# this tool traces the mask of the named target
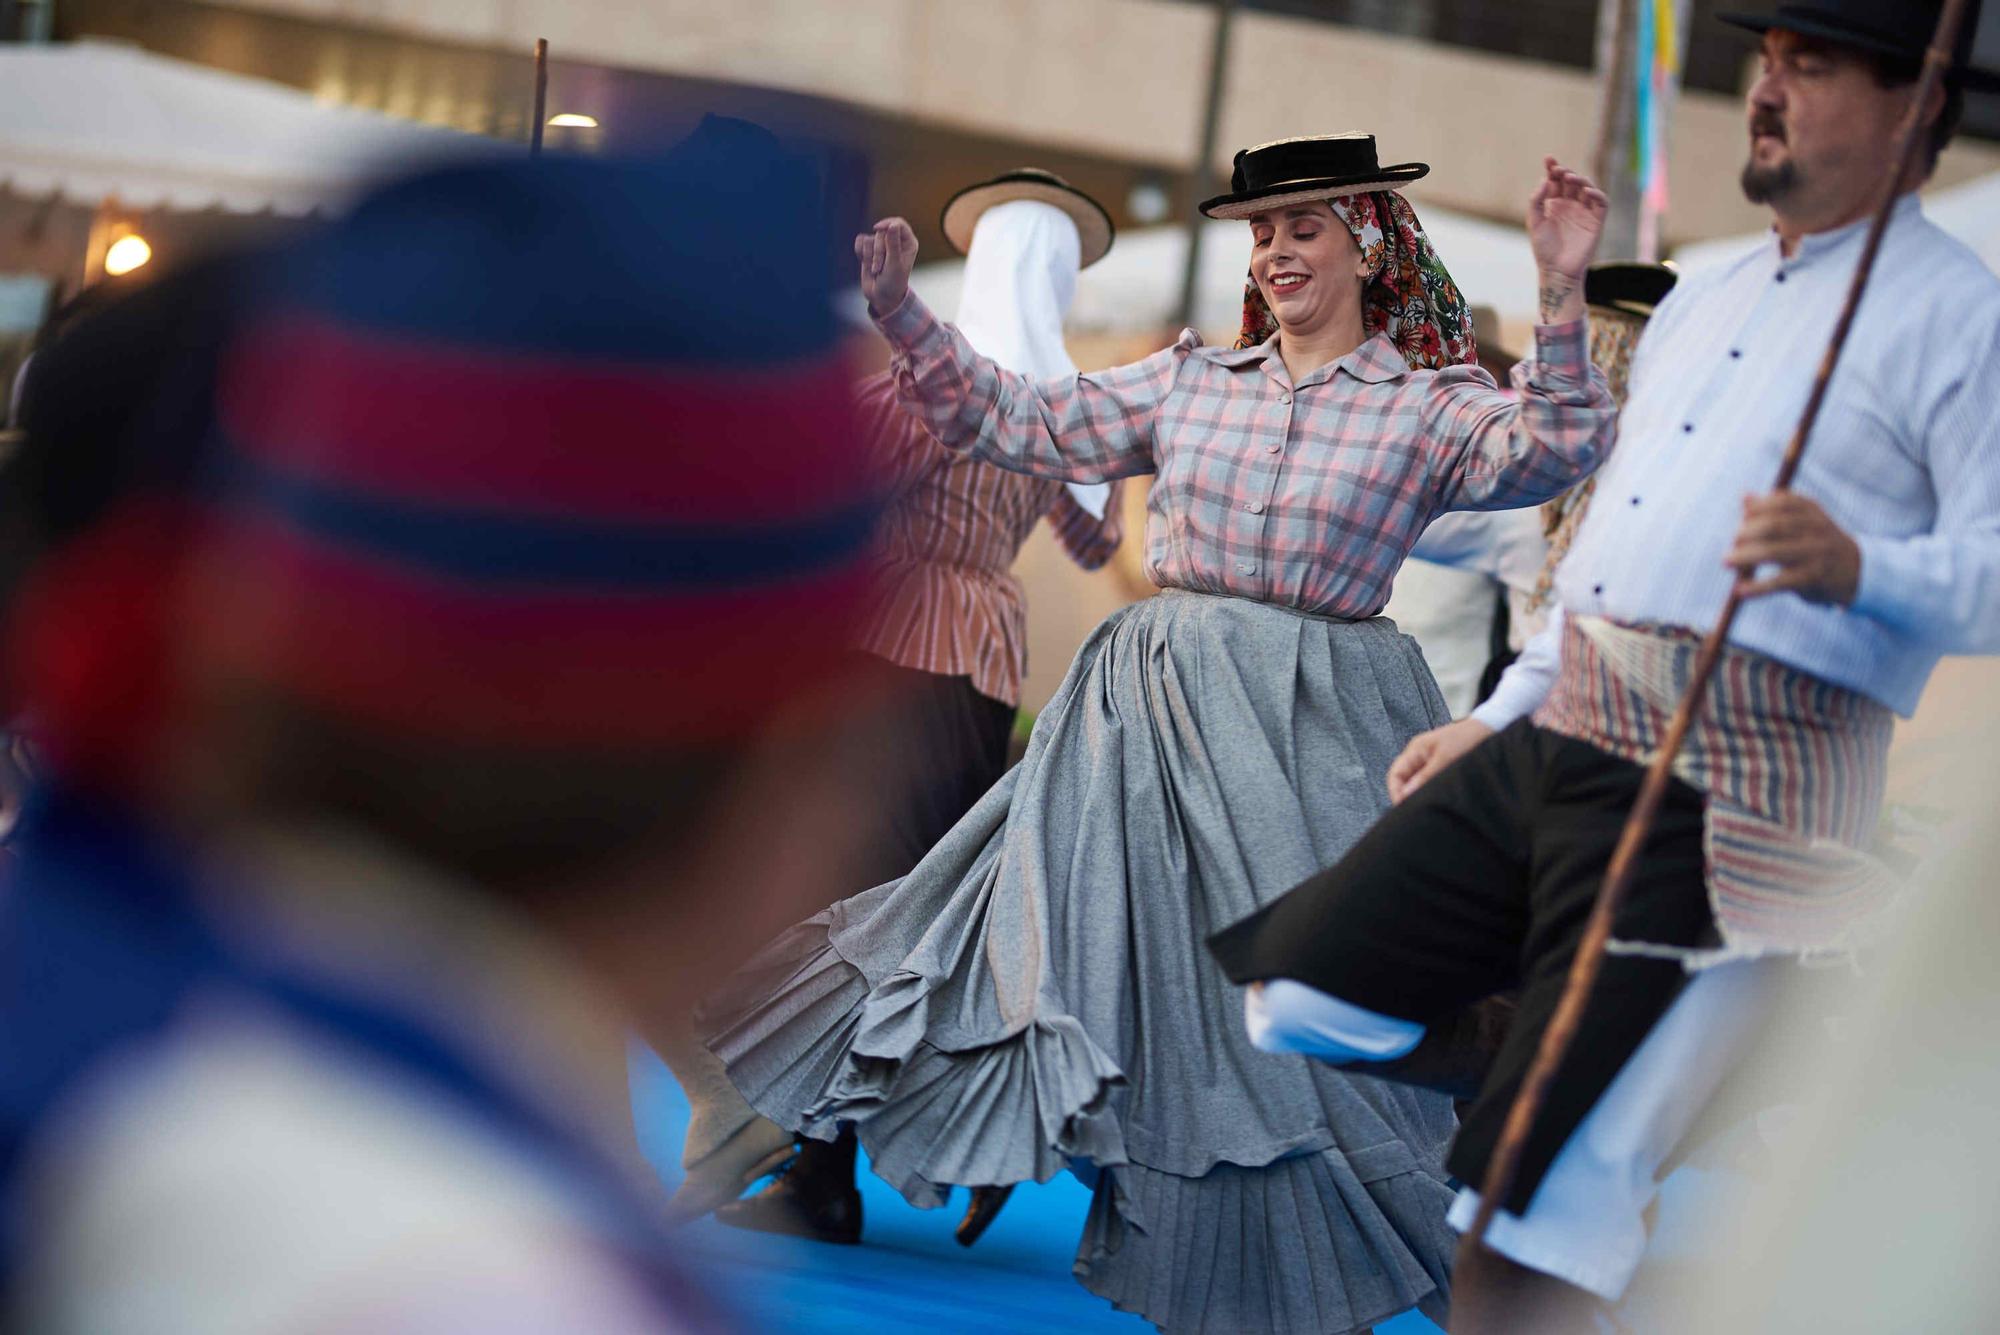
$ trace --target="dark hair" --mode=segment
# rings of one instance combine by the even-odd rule
[[[254,260],[252,251],[231,251],[183,266],[142,285],[94,284],[65,303],[52,317],[23,381],[19,422],[25,441],[0,470],[0,528],[21,528],[31,539],[24,557],[33,560],[91,526],[117,503],[149,491],[185,491],[207,434],[220,351]]]
[[[230,326],[237,288],[255,261],[251,251],[219,253],[138,284],[98,282],[62,304],[49,320],[22,382],[19,420],[23,440],[0,466],[0,627],[18,616],[16,601],[29,576],[48,557],[124,503],[145,496],[178,496],[187,490],[209,426],[219,348]],[[13,706],[22,683],[0,672],[0,711]]]
[[[1962,83],[1956,76],[1948,75],[1945,82],[1945,100],[1938,116],[1931,126],[1925,174],[1934,170],[1941,153],[1956,135],[1963,119],[1965,99]],[[1922,73],[1922,62],[1858,51],[1857,56],[1869,66],[1878,86],[1886,89],[1906,87],[1917,83]]]

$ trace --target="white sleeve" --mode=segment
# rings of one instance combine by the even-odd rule
[[[1497,732],[1520,718],[1532,713],[1541,703],[1553,685],[1560,665],[1560,649],[1564,619],[1563,610],[1559,605],[1552,613],[1545,628],[1529,641],[1518,658],[1505,672],[1489,699],[1473,711],[1470,716]]]
[[[1856,535],[1863,560],[1852,611],[1875,619],[1913,642],[1947,654],[2000,654],[2000,380],[1992,372],[2000,363],[2000,320],[1982,336],[1971,337],[1975,355],[1927,409],[1921,435],[1938,512],[1930,532],[1902,536]]]
[[[1508,512],[1483,512],[1461,511],[1442,514],[1429,524],[1409,553],[1410,557],[1438,565],[1498,575],[1499,556],[1495,535],[1500,515]]]

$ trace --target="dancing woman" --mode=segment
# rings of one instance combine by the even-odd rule
[[[879,527],[880,580],[858,643],[894,722],[874,729],[856,765],[870,776],[873,820],[845,887],[872,885],[905,875],[1005,772],[1027,663],[1026,604],[1022,584],[1011,572],[1028,537],[1044,517],[1062,550],[1085,571],[1103,567],[1122,541],[1116,486],[1084,487],[1021,475],[946,448],[898,403],[894,378],[886,372],[866,379],[856,394],[860,424],[890,495]],[[1076,374],[1063,340],[1063,322],[1082,271],[1109,253],[1115,232],[1103,206],[1053,173],[1023,167],[960,189],[942,210],[941,230],[967,256],[955,324],[974,349],[1009,370],[1044,378]],[[683,1220],[714,1210],[729,1225],[852,1243],[862,1237],[862,1201],[855,1184],[855,1140],[850,1128],[830,1143],[809,1139],[795,1156],[793,1133],[756,1114],[740,1096],[717,1060],[690,1040],[662,1046],[693,1108],[683,1156],[687,1172],[670,1213]],[[1000,1193],[978,1192],[959,1239],[970,1244],[999,1210]],[[782,1165],[782,1174],[764,1191],[739,1202],[743,1189]]]
[[[900,399],[947,446],[1017,471],[1079,483],[1157,472],[1148,503],[1147,564],[1162,594],[1114,614],[1092,634],[1039,720],[1027,754],[908,875],[836,905],[776,940],[704,1009],[703,1031],[748,1100],[776,1121],[825,1138],[852,1122],[878,1173],[919,1206],[941,1204],[948,1187],[1046,1180],[1068,1165],[1095,1185],[1075,1272],[1088,1289],[1171,1330],[1356,1332],[1414,1305],[1442,1311],[1452,1245],[1442,1153],[1455,1125],[1447,1098],[1255,1051],[1243,1029],[1241,1003],[1201,944],[1349,847],[1385,806],[1385,772],[1404,742],[1447,716],[1417,647],[1378,614],[1408,547],[1439,512],[1538,504],[1593,469],[1614,425],[1611,400],[1585,358],[1581,279],[1602,227],[1604,197],[1550,160],[1527,220],[1543,283],[1537,357],[1516,369],[1512,396],[1476,367],[1465,306],[1397,187],[1426,174],[1422,164],[1378,168],[1372,136],[1290,139],[1239,153],[1232,192],[1202,206],[1208,216],[1248,219],[1253,243],[1243,339],[1233,351],[1204,347],[1192,329],[1152,358],[1102,373],[1038,381],[1001,370],[906,291],[915,237],[895,218],[856,241],[865,295],[893,348]]]

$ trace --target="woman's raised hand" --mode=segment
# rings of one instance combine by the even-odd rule
[[[1595,254],[1609,208],[1608,198],[1587,177],[1563,167],[1554,157],[1544,159],[1545,176],[1529,201],[1526,220],[1531,246],[1541,274],[1543,323],[1556,323],[1582,316],[1583,275]]]
[[[917,239],[908,222],[898,216],[878,221],[871,231],[856,236],[854,246],[859,266],[860,286],[872,312],[884,316],[900,306],[908,290],[908,281],[918,249]]]

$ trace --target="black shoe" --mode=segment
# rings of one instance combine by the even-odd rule
[[[860,1242],[863,1218],[861,1197],[854,1184],[855,1144],[851,1130],[831,1145],[809,1140],[776,1181],[759,1193],[717,1208],[713,1216],[723,1224],[743,1229],[849,1245]]]
[[[985,1186],[972,1188],[970,1202],[966,1213],[955,1231],[956,1242],[968,1248],[976,1243],[1004,1207],[1014,1188],[1012,1184],[1004,1186]]]

